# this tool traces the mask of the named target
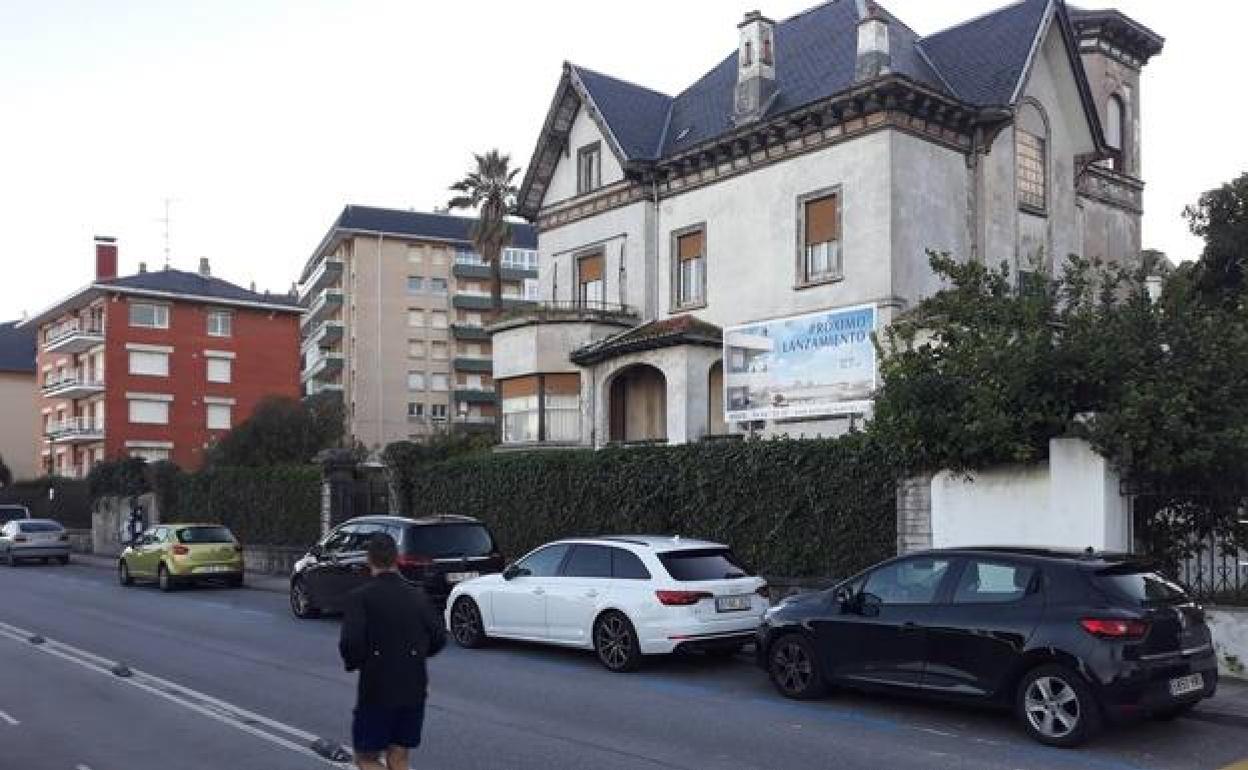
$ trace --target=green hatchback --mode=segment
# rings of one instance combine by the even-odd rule
[[[146,531],[138,540],[123,551],[118,562],[118,579],[123,586],[130,586],[137,580],[155,580],[162,591],[169,591],[181,585],[206,581],[220,581],[231,587],[242,587],[244,580],[243,549],[228,528],[215,524],[182,523],[156,526]]]

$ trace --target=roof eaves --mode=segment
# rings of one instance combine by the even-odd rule
[[[1017,104],[1028,81],[1037,54],[1052,24],[1055,0],[1047,0],[1045,12],[1033,38],[1029,52],[1020,73],[1010,100],[1010,104]]]
[[[104,283],[91,284],[90,289],[106,293],[110,292],[129,295],[168,299],[224,306],[241,307],[279,312],[288,312],[301,313],[305,310],[292,299],[290,303],[274,302],[193,294],[162,290],[133,287]]]
[[[923,60],[930,68],[950,94],[959,100],[966,101],[947,79],[944,74],[931,58],[922,45],[922,39],[916,39],[913,44],[915,49]]]
[[[531,221],[536,217],[537,211],[536,207],[528,207],[525,202],[530,195],[532,186],[536,183],[541,156],[547,145],[556,139],[555,121],[560,107],[570,94],[579,101],[581,97],[572,86],[570,73],[571,63],[564,61],[562,74],[548,110],[535,147],[517,196],[517,214]],[[566,136],[562,140],[566,142]]]
[[[586,87],[575,64],[569,63],[569,72],[573,86],[579,95],[593,108],[587,112],[603,134],[616,156],[621,165],[627,164],[630,158],[615,134],[602,111],[594,99],[592,91]]]

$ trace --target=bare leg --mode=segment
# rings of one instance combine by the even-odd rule
[[[390,746],[386,751],[386,767],[390,770],[409,770],[409,748],[400,746]]]
[[[368,753],[361,753],[357,752],[355,755],[355,761],[359,770],[387,770],[386,766],[382,764],[380,752]]]

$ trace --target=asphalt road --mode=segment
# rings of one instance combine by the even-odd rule
[[[1248,757],[1248,729],[1184,719],[1111,731],[1086,750],[1064,751],[1041,747],[1024,737],[1007,716],[904,700],[841,694],[816,704],[783,701],[749,662],[677,658],[654,661],[637,675],[612,675],[585,653],[505,643],[478,652],[451,647],[430,663],[431,689],[425,744],[416,754],[413,766],[443,770],[613,770],[659,768],[687,770],[918,769],[953,768],[1008,770],[1039,768],[1114,770],[1221,768]],[[0,767],[28,770],[193,770],[215,768],[278,770],[335,766],[306,748],[317,737],[346,744],[355,683],[338,662],[336,620],[298,621],[289,615],[284,595],[260,590],[194,589],[164,595],[152,588],[121,589],[107,569],[75,565],[0,569]],[[133,676],[120,678],[108,670],[116,660],[128,664]],[[45,637],[43,645],[27,641],[31,633]]]

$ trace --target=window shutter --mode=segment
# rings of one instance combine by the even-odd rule
[[[518,398],[537,395],[537,389],[538,381],[536,376],[526,376],[524,377],[512,378],[500,381],[501,394],[503,399]]]
[[[546,395],[580,395],[580,375],[575,373],[563,374],[545,374],[544,379],[545,391]]]
[[[582,257],[578,261],[579,282],[583,284],[592,282],[602,280],[603,276],[603,254],[597,254],[592,256]]]
[[[699,258],[704,255],[704,232],[700,230],[699,231],[686,234],[678,237],[678,258],[682,261]]]
[[[805,205],[805,216],[806,244],[811,245],[829,242],[838,240],[837,224],[838,216],[838,200],[836,195],[825,197],[809,201]]]

